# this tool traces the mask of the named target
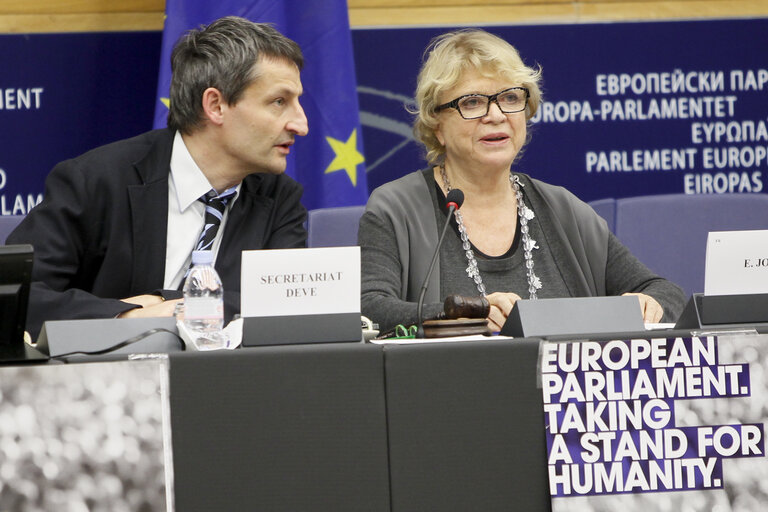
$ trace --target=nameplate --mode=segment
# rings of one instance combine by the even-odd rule
[[[732,231],[710,232],[707,240],[704,295],[709,296],[759,294],[768,293],[768,230],[750,230],[748,231]]]
[[[693,294],[679,318],[675,326],[676,329],[698,329],[712,327],[727,329],[734,328],[753,328],[761,332],[768,332],[768,294],[751,294],[713,295]]]
[[[517,300],[501,330],[500,335],[516,337],[546,337],[564,335],[602,334],[644,331],[644,325],[638,298],[634,296],[612,296],[606,297],[557,298],[532,300]]]
[[[303,343],[361,340],[360,305],[360,247],[345,247],[244,251],[242,258],[241,313],[244,319],[243,345],[248,346],[268,344]]]
[[[165,353],[183,351],[184,345],[178,334],[174,318],[134,318],[130,319],[94,319],[46,321],[37,341],[37,348],[53,358],[76,352],[75,357],[125,358],[128,354],[149,353]],[[90,353],[108,351],[109,352],[97,356]],[[127,341],[131,342],[124,346],[118,346]]]

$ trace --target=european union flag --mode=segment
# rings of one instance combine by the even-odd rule
[[[271,22],[279,31],[299,44],[304,55],[305,65],[301,77],[305,92],[300,100],[308,118],[309,135],[298,138],[288,161],[287,172],[304,186],[303,204],[309,209],[324,207],[364,204],[368,196],[353,58],[346,0],[217,0],[167,0],[165,25],[163,34],[157,105],[154,120],[155,127],[165,127],[171,74],[170,57],[173,46],[183,33],[227,15],[236,15],[258,22]]]

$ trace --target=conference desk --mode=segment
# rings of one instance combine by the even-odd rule
[[[536,378],[538,341],[491,339],[471,342],[389,345],[351,343],[269,346],[212,352],[177,352],[126,360],[0,366],[0,510],[115,510],[238,511],[242,510],[343,512],[549,510],[541,393]]]
[[[397,345],[340,344],[264,347],[214,353],[179,353],[170,355],[170,393],[176,509],[180,511],[213,510],[326,511],[386,511],[549,510],[541,394],[536,383],[538,341],[491,340],[465,343]]]
[[[89,492],[100,485],[81,485],[82,475],[98,474],[116,496],[153,495],[155,506],[129,509],[197,511],[224,510],[307,511],[551,511],[542,393],[538,371],[540,340],[491,338],[475,341],[375,345],[354,343],[266,346],[214,352],[178,352],[131,361],[0,367],[0,444],[6,459],[0,461],[0,510],[51,510],[55,507],[18,508],[3,500],[16,483],[7,476],[13,461],[27,460],[29,480],[42,489],[54,486],[57,493],[78,486]],[[765,424],[768,417],[768,347],[764,335],[723,345],[722,364],[741,363],[752,365],[753,387],[741,389],[750,399],[748,423]],[[58,440],[76,440],[96,454],[64,476],[42,453],[62,452],[67,460],[71,451],[57,447]],[[45,430],[30,415],[43,414],[57,401],[70,417],[48,446],[34,438]],[[728,458],[729,493],[737,479],[745,480],[737,491],[756,500],[761,508],[768,500],[749,486],[764,477],[750,466],[736,468]],[[730,411],[721,407],[714,411],[726,418],[698,416],[703,425],[731,424]],[[77,377],[92,382],[97,394],[76,383],[73,392],[60,392],[61,384]],[[28,458],[7,441],[21,436],[29,449]],[[115,428],[130,431],[138,440],[119,441]],[[19,483],[18,499],[31,499],[28,485]],[[90,395],[99,395],[91,408],[82,404]],[[18,418],[18,425],[9,429],[8,419]],[[116,484],[115,472],[121,473],[122,484]],[[149,435],[146,430],[162,431],[162,435]],[[755,459],[762,472],[768,465]],[[117,425],[104,429],[107,420]],[[47,394],[47,402],[34,401]],[[18,410],[8,410],[14,400]]]

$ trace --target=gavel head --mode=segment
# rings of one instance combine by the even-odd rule
[[[446,319],[470,318],[486,318],[490,311],[490,302],[483,296],[476,296],[472,297],[457,295],[449,295],[444,302],[444,311]]]

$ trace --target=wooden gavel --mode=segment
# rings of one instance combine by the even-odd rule
[[[490,302],[483,296],[475,296],[471,297],[458,295],[449,295],[444,302],[444,319],[473,318],[486,318],[490,311]]]

